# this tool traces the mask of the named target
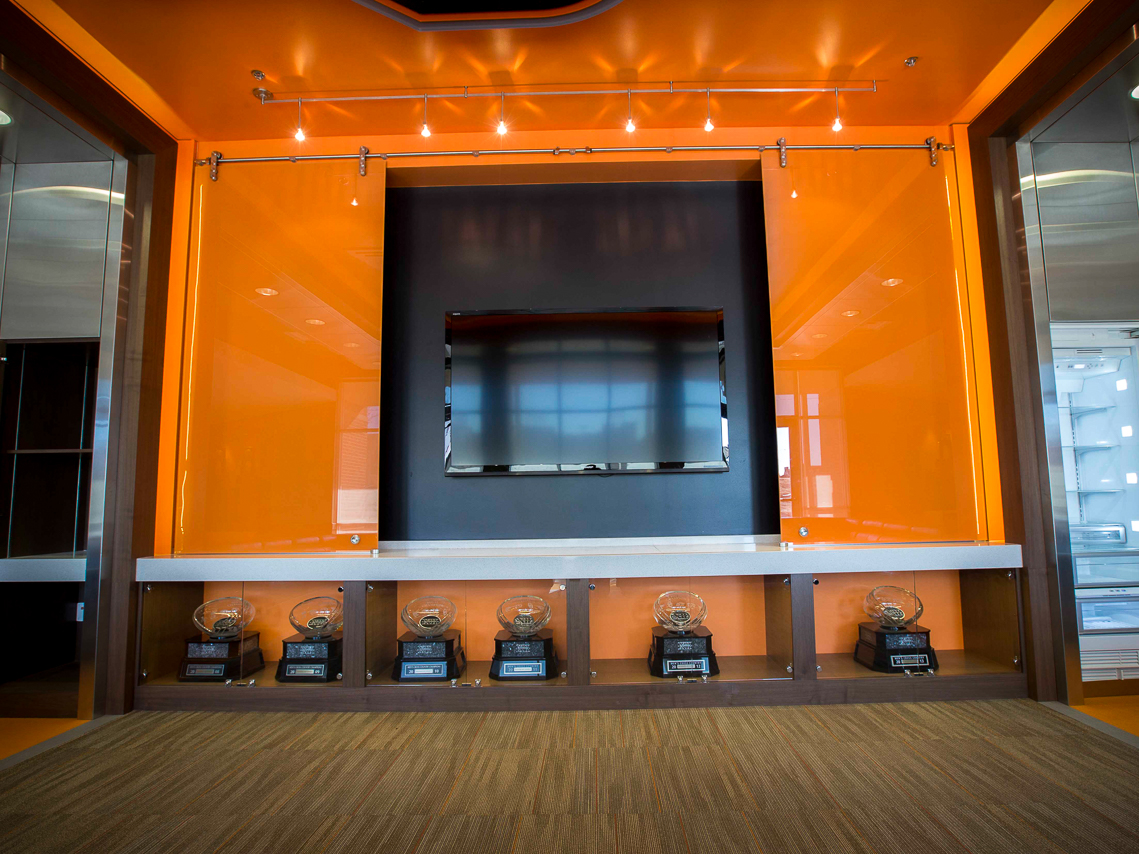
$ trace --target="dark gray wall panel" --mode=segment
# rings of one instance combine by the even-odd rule
[[[598,537],[779,533],[772,369],[761,184],[744,182],[510,186],[389,189],[385,254],[381,429],[380,539]],[[730,457],[730,472],[706,473],[448,478],[443,473],[444,312],[505,309],[580,309],[693,305],[724,306]]]

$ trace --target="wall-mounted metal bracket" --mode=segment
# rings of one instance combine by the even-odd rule
[[[366,158],[370,150],[365,146],[360,146],[359,151],[359,176],[366,176]]]
[[[935,137],[930,137],[925,140],[929,150],[930,162],[931,167],[936,166],[938,162],[937,153],[938,149],[938,145]]]
[[[780,154],[780,168],[786,168],[787,164],[787,146],[785,137],[780,137],[777,141]]]
[[[215,182],[217,181],[218,173],[218,166],[222,158],[222,154],[217,151],[212,151],[208,160],[210,171],[210,179]]]
[[[274,98],[273,94],[269,89],[258,87],[252,90],[253,96],[259,100],[262,105]]]

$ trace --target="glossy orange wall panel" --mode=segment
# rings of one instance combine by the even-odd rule
[[[453,626],[462,631],[462,640],[467,659],[473,661],[489,661],[494,653],[494,637],[502,628],[496,617],[497,608],[507,597],[526,594],[540,596],[550,604],[553,613],[548,627],[552,630],[556,650],[564,669],[566,650],[566,608],[564,591],[551,591],[551,582],[539,580],[510,580],[506,581],[462,581],[446,582],[424,581],[404,581],[397,584],[398,607],[402,609],[411,600],[419,596],[442,595],[454,602],[458,609],[458,616]],[[406,630],[401,621],[397,626],[397,632],[401,634]]]
[[[766,655],[764,580],[762,576],[714,576],[710,577],[622,578],[613,583],[608,579],[593,579],[596,589],[590,593],[590,633],[591,655],[592,659],[619,659],[648,657],[652,628],[655,624],[652,607],[657,597],[667,590],[685,589],[700,595],[708,605],[708,617],[705,624],[713,633],[713,646],[717,655]]]
[[[932,168],[927,157],[913,151],[840,152],[790,152],[788,168],[780,168],[778,157],[764,157],[763,174],[774,357],[777,423],[789,468],[790,501],[784,503],[783,540],[794,542],[973,541],[983,536],[983,519],[978,515],[979,464],[974,445],[973,387],[966,358],[968,312],[955,259],[948,178],[943,164]]]
[[[931,642],[935,649],[962,649],[963,643],[959,574],[955,571],[923,571],[917,572],[849,573],[819,575],[819,585],[814,588],[815,596],[816,649],[818,653],[853,653],[858,637],[858,623],[870,620],[862,606],[866,596],[875,586],[893,585],[912,590],[922,600],[925,610],[918,623],[931,630]]]
[[[376,165],[359,178],[355,162],[261,164],[228,170],[221,181],[210,181],[207,169],[196,170],[190,270],[184,319],[181,402],[173,540],[175,553],[312,551],[348,547],[351,534],[361,535],[360,548],[374,546],[377,521],[379,376],[384,218],[384,171]]]

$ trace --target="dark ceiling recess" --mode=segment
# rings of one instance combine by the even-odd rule
[[[353,0],[358,3],[418,31],[450,31],[480,29],[508,29],[550,27],[575,23],[592,17],[617,5],[622,0],[598,0],[574,3],[563,0],[486,0],[399,0]]]

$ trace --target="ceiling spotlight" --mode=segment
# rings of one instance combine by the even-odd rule
[[[714,126],[710,118],[709,118],[704,125],[704,129],[706,132],[710,132],[714,130]]]
[[[354,196],[351,201],[351,206],[358,206],[358,202],[356,198]]]
[[[1130,91],[1130,97],[1133,99],[1139,100],[1139,85]]]
[[[266,76],[264,72],[260,70],[255,69],[251,71],[251,74],[257,81],[264,80]]]
[[[791,198],[794,199],[798,198],[797,190],[793,190],[791,194]]]
[[[302,142],[307,138],[302,128],[302,100],[298,98],[298,113],[297,128],[294,137],[297,141]]]
[[[710,88],[706,90],[707,108],[706,112],[707,118],[703,129],[707,132],[711,132],[715,129],[710,116]]]
[[[849,310],[841,312],[842,316],[847,317],[852,317],[856,316],[860,314],[860,310]]]
[[[425,138],[430,137],[431,133],[427,123],[427,105],[428,101],[426,93],[424,96],[424,106],[423,123],[421,131],[421,135]]]
[[[837,86],[835,89],[836,107],[836,114],[834,122],[831,129],[835,132],[841,131],[843,127],[839,114],[839,90]]]
[[[314,326],[321,326],[325,325],[325,321],[315,318],[310,318],[305,320],[306,324]]]
[[[905,66],[909,67],[913,67],[917,64],[919,57],[915,56],[910,56],[904,60]]]
[[[903,280],[899,278],[887,278],[881,282],[882,286],[887,287],[895,287],[902,284]]]
[[[0,111],[0,126],[8,125],[12,123],[12,117],[4,111]]]
[[[501,136],[505,136],[508,131],[504,121],[504,93],[500,93],[500,121],[497,127],[497,133]]]
[[[264,296],[274,296],[279,294],[279,291],[272,288],[266,287],[259,288],[255,288],[255,292]]]
[[[626,132],[632,133],[637,129],[631,117],[631,89],[627,90],[628,104],[628,109],[627,122],[625,128]]]

